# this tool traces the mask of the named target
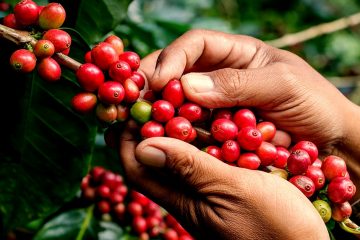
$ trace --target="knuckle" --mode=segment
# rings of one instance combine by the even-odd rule
[[[195,158],[192,154],[188,152],[189,153],[184,153],[178,154],[174,156],[169,156],[169,165],[168,167],[172,170],[175,175],[181,177],[181,178],[190,179],[195,175]]]

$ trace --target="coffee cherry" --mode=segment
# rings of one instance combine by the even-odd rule
[[[109,198],[111,193],[111,191],[109,187],[105,185],[99,185],[101,186],[97,187],[96,192],[97,196],[101,198]]]
[[[247,109],[241,109],[237,111],[236,111],[234,115],[233,116],[233,121],[240,131],[242,128],[249,127],[256,128],[256,118],[254,114],[251,110]]]
[[[122,83],[132,75],[132,71],[130,66],[127,62],[120,60],[111,64],[109,68],[109,74],[112,80]]]
[[[169,102],[165,100],[157,100],[159,101],[155,101],[152,105],[152,110],[151,115],[153,119],[159,122],[163,122],[164,123],[168,121],[173,118],[175,114],[175,110],[172,104]]]
[[[85,63],[92,63],[91,54],[91,50],[85,53],[87,54],[84,55],[84,59]]]
[[[160,137],[164,136],[165,132],[163,125],[155,121],[148,121],[141,127],[141,131],[140,131],[142,138],[143,138]]]
[[[103,70],[108,70],[112,64],[118,61],[119,57],[116,51],[110,43],[102,42],[92,48],[91,53],[91,58],[93,63]]]
[[[264,166],[268,166],[273,164],[277,157],[277,151],[276,147],[272,144],[268,142],[263,141],[260,146],[256,149],[256,153],[259,157],[261,161],[261,165]]]
[[[282,178],[286,180],[288,179],[288,173],[285,169],[275,168],[273,169],[271,169],[270,174],[275,175]]]
[[[235,139],[238,133],[238,129],[236,125],[231,120],[225,119],[218,119],[214,121],[211,126],[211,131],[212,137],[216,140],[220,142],[224,142],[228,140],[232,140]]]
[[[152,107],[149,103],[142,101],[138,102],[135,102],[137,103],[133,104],[130,110],[130,113],[133,119],[139,123],[142,124],[150,120],[151,116]]]
[[[289,182],[296,186],[305,196],[309,198],[314,194],[315,190],[315,186],[312,180],[309,178],[305,176],[301,175],[296,175],[298,176],[293,176],[293,177],[289,179]]]
[[[191,133],[192,127],[191,123],[186,119],[182,117],[176,117],[171,119],[166,123],[165,128],[165,132],[167,136],[185,141]]]
[[[143,99],[148,102],[152,103],[158,100],[158,98],[155,92],[151,90],[146,90],[143,95]]]
[[[253,127],[242,127],[237,136],[237,140],[241,148],[249,151],[256,150],[261,144],[263,142],[261,132],[257,129]]]
[[[293,146],[292,150],[295,150],[300,149],[304,150],[309,154],[311,161],[312,162],[313,162],[317,159],[318,155],[318,150],[315,144],[309,141],[300,141]]]
[[[209,146],[207,147],[202,149],[202,151],[203,151],[220,160],[221,160],[221,148],[220,148],[216,146]]]
[[[334,220],[339,222],[343,221],[351,216],[352,212],[352,208],[349,202],[347,201],[342,203],[336,204],[332,204],[331,210],[332,210],[331,216]]]
[[[115,105],[106,105],[99,103],[96,107],[96,115],[99,120],[104,121],[102,122],[110,123],[116,120],[117,116],[117,110]]]
[[[123,84],[123,87],[125,92],[125,96],[124,101],[128,103],[133,103],[138,99],[140,95],[140,91],[137,85],[130,79],[126,79]]]
[[[120,203],[116,204],[113,208],[113,211],[115,215],[117,218],[122,220],[124,217],[126,209],[126,207],[124,203]]]
[[[106,171],[102,174],[101,179],[102,184],[106,185],[107,186],[111,189],[115,189],[119,184],[116,174],[110,171]]]
[[[133,201],[128,204],[127,209],[130,215],[134,217],[139,216],[141,216],[143,213],[143,208],[141,204],[137,202]]]
[[[39,15],[38,9],[38,5],[34,2],[31,0],[22,0],[22,1],[16,4],[14,8],[14,13],[16,20],[17,23],[23,26],[35,25],[37,23]]]
[[[3,18],[3,25],[4,25],[10,28],[15,29],[20,29],[20,27],[17,23],[15,16],[13,13],[11,13],[7,15]]]
[[[148,198],[143,194],[137,191],[134,191],[134,190],[130,192],[130,196],[131,200],[138,203],[142,206],[144,207],[148,205],[150,203],[150,199]]]
[[[111,35],[109,36],[103,41],[106,42],[112,45],[115,50],[118,56],[119,55],[124,52],[124,46],[123,42],[118,36],[114,35]]]
[[[40,27],[45,30],[51,29],[55,29],[61,27],[64,22],[66,17],[66,13],[65,10],[61,4],[53,2],[54,3],[50,3],[43,8],[40,13],[39,16],[38,22]]]
[[[97,98],[95,94],[87,92],[82,92],[77,94],[72,98],[71,103],[72,108],[76,111],[83,114],[91,112],[95,107],[97,103]]]
[[[126,51],[119,55],[119,59],[124,61],[128,63],[133,71],[135,71],[139,68],[140,64],[140,58],[138,54],[134,52],[130,51]]]
[[[130,110],[128,106],[119,104],[119,105],[115,106],[117,107],[117,118],[116,120],[120,122],[124,122],[125,121],[129,118],[130,112]]]
[[[18,72],[25,73],[29,73],[33,71],[36,65],[36,58],[34,54],[28,50],[24,49],[19,49],[12,53],[11,57],[10,58],[10,63],[13,69]]]
[[[243,168],[254,170],[258,169],[261,163],[261,161],[259,157],[254,153],[248,152],[249,153],[245,153],[241,154],[237,162],[237,166]]]
[[[51,57],[55,52],[55,48],[52,42],[48,40],[39,40],[35,45],[33,50],[36,57],[38,58],[42,58]]]
[[[275,133],[275,135],[271,141],[272,144],[276,146],[280,146],[286,148],[288,148],[291,144],[291,138],[289,134],[287,132],[280,130],[277,129]]]
[[[61,52],[69,48],[70,48],[72,40],[71,41],[71,36],[66,32],[62,30],[58,29],[51,29],[47,31],[46,31],[44,35],[43,34],[43,39],[48,40],[52,42],[55,48],[55,52]]]
[[[97,206],[97,209],[101,212],[99,213],[105,214],[110,212],[111,210],[111,208],[110,203],[105,200],[102,200],[98,202],[96,206]]]
[[[184,141],[190,143],[194,141],[197,137],[197,131],[193,128],[192,128],[189,135]]]
[[[297,149],[297,150],[291,152],[289,157],[287,161],[287,167],[289,172],[294,175],[298,175],[302,174],[306,172],[311,163],[310,157],[306,151],[301,149]]]
[[[105,172],[106,171],[103,167],[99,166],[96,166],[92,168],[90,172],[90,176],[91,176],[93,181],[95,184],[99,184],[101,180],[102,176]]]
[[[305,176],[309,177],[314,183],[315,185],[315,189],[318,190],[322,189],[325,184],[325,178],[324,174],[320,168],[310,165],[307,170],[305,174]]]
[[[318,157],[312,164],[312,166],[319,167],[317,168],[322,168],[322,159],[321,161]]]
[[[332,215],[332,211],[330,206],[326,201],[319,199],[312,202],[315,208],[318,212],[325,223],[329,221],[331,219]]]
[[[276,128],[274,124],[272,122],[264,121],[257,124],[256,127],[261,133],[264,142],[265,141],[270,142],[274,137],[276,132]]]
[[[347,171],[346,163],[345,162],[342,158],[332,155],[329,156],[328,156],[322,161],[322,165],[321,168],[327,180],[329,181],[336,177],[344,177]]]
[[[137,216],[133,218],[132,225],[131,225],[134,232],[138,234],[144,233],[146,231],[147,227],[146,221],[143,217],[139,216]]]
[[[328,183],[327,195],[332,202],[335,203],[342,203],[348,201],[355,195],[356,189],[355,185],[353,183],[350,179],[343,177],[336,177],[331,180],[329,184]]]
[[[185,118],[191,122],[195,122],[199,120],[201,116],[202,107],[197,104],[188,102],[189,103],[185,103],[179,107],[178,111],[178,115],[181,116]]]
[[[290,153],[286,148],[279,146],[276,147],[277,153],[277,157],[275,159],[273,163],[273,167],[274,166],[278,168],[285,168],[287,164],[287,160],[290,155]]]
[[[234,162],[239,159],[240,153],[240,147],[238,143],[236,141],[232,140],[227,140],[222,144],[221,151],[221,159],[228,162]]]
[[[125,96],[125,92],[124,88],[119,82],[111,81],[107,81],[105,82],[99,86],[98,93],[98,97],[101,102],[108,104],[116,104],[114,105],[121,103]]]
[[[8,3],[2,2],[0,4],[0,11],[5,12],[9,10],[10,6]]]
[[[41,78],[47,81],[52,82],[60,80],[61,76],[61,68],[60,66],[53,58],[49,57],[40,60],[37,67],[38,73]]]
[[[230,109],[218,108],[219,109],[214,109],[212,112],[212,119],[215,120],[223,118],[225,119],[232,120],[232,116],[233,114],[231,110]]]
[[[91,63],[85,63],[80,66],[76,72],[76,77],[78,82],[83,89],[87,91],[92,92],[96,91],[104,82],[105,81],[105,77],[102,71],[95,65]]]
[[[165,233],[164,233],[162,237],[165,239],[163,240],[178,240],[178,235],[176,231],[172,229],[168,228],[170,229],[167,229]]]
[[[144,88],[145,84],[145,79],[143,75],[136,71],[133,71],[130,77],[129,78],[134,81],[137,85],[140,91],[141,90]]]
[[[168,101],[176,108],[180,107],[183,104],[185,97],[182,86],[179,80],[175,79],[172,79],[166,84],[162,91],[162,96],[163,100],[167,100]]]

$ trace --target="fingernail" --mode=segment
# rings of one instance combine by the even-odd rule
[[[137,153],[137,158],[139,162],[143,164],[148,166],[159,167],[164,167],[165,165],[166,157],[165,153],[157,148],[155,148],[151,146],[147,146],[143,148],[138,150]]]
[[[194,92],[201,93],[212,91],[214,88],[214,82],[210,76],[204,74],[198,73],[191,73],[184,75],[181,79],[182,83],[184,81],[188,84],[190,88],[192,88]]]

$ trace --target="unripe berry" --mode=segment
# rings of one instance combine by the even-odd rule
[[[133,119],[139,123],[142,124],[150,120],[151,118],[151,114],[152,106],[148,103],[143,101],[141,102],[137,102],[131,106],[130,113]]]
[[[34,54],[35,54],[37,58],[42,58],[51,57],[55,52],[55,48],[52,42],[51,41],[42,39],[43,40],[39,40],[34,47]]]
[[[96,107],[96,115],[99,120],[104,121],[102,122],[110,123],[116,120],[117,116],[117,110],[115,105],[106,105],[99,103]]]

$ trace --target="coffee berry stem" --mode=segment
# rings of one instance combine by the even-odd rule
[[[344,220],[345,221],[340,222],[340,227],[344,230],[350,233],[356,234],[360,234],[360,227],[351,220],[351,219],[348,218]]]
[[[30,44],[33,48],[37,42],[37,40],[33,37],[32,37],[28,31],[24,31],[16,30],[0,24],[0,37],[8,40],[18,45],[23,45]],[[81,65],[81,63],[64,54],[60,53],[56,53],[55,56],[55,60],[60,64],[74,71],[76,71]]]

